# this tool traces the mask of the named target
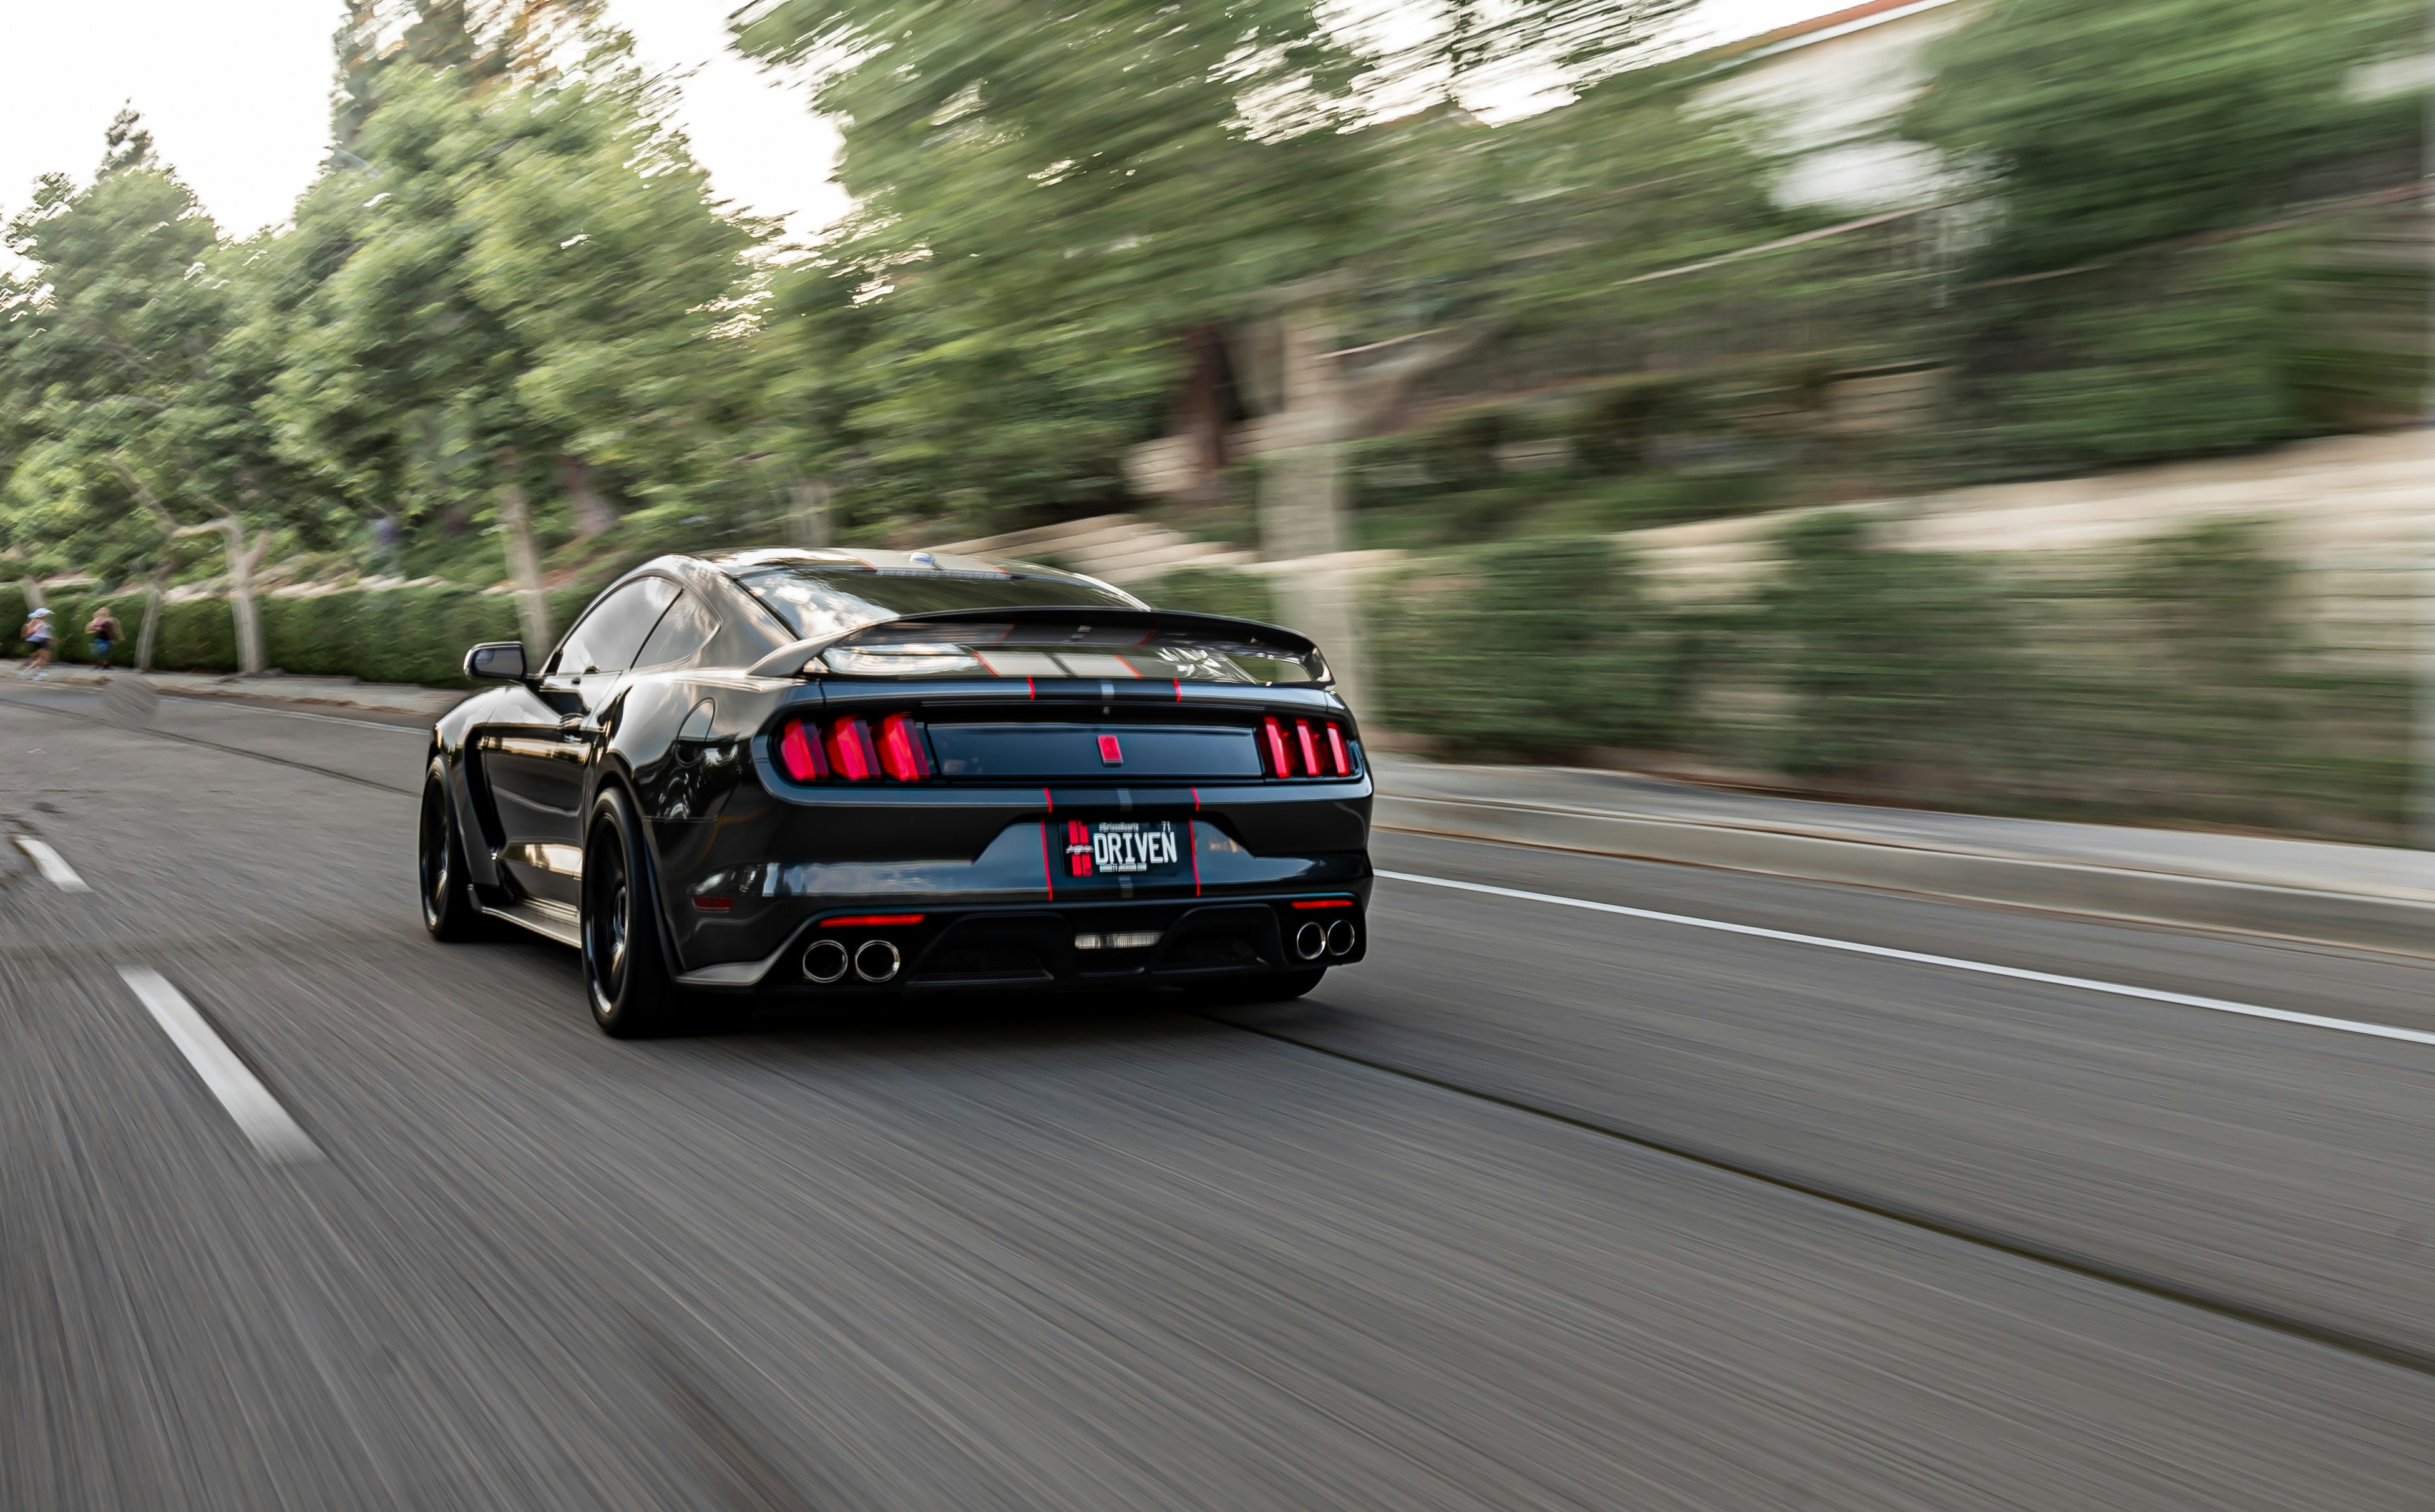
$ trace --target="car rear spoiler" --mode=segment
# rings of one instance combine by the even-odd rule
[[[1288,628],[1252,620],[1193,612],[1092,606],[947,610],[910,614],[835,634],[791,642],[763,656],[747,670],[751,677],[803,676],[811,658],[833,645],[869,640],[904,640],[906,631],[925,627],[951,628],[956,626],[1019,627],[1028,629],[1067,628],[1068,632],[1135,631],[1138,637],[1128,644],[1141,644],[1158,636],[1182,637],[1221,647],[1231,645],[1265,650],[1297,660],[1321,655],[1315,642]],[[1093,644],[1112,644],[1095,635]]]

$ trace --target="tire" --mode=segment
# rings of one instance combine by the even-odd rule
[[[427,768],[418,829],[418,888],[423,925],[432,938],[445,942],[462,942],[495,937],[489,919],[478,911],[471,893],[462,842],[448,796],[443,760],[435,754]]]
[[[584,855],[580,915],[582,971],[587,998],[596,1023],[609,1036],[622,1039],[659,1036],[673,1030],[683,1005],[682,993],[667,971],[649,862],[639,824],[623,791],[611,786],[597,797],[591,811]]]

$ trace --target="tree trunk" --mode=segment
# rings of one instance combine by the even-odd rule
[[[1193,474],[1187,496],[1196,504],[1213,506],[1224,503],[1223,473],[1228,462],[1227,433],[1229,418],[1224,334],[1216,326],[1201,326],[1187,334],[1184,342],[1192,365],[1177,412],[1178,430],[1189,439]]]
[[[156,567],[147,589],[146,609],[140,630],[134,668],[140,674],[148,674],[151,670],[157,641],[157,630],[168,569],[164,560]]]
[[[517,589],[521,631],[527,649],[527,665],[536,668],[553,644],[546,597],[543,588],[523,489],[511,479],[512,458],[501,470],[511,477],[498,487],[497,503],[509,569]]]
[[[591,465],[581,457],[564,454],[559,459],[558,475],[561,486],[570,503],[579,540],[588,540],[611,528],[617,522],[615,511],[595,487]]]
[[[1333,331],[1317,301],[1307,299],[1288,306],[1279,318],[1280,369],[1276,389],[1282,406],[1268,423],[1274,442],[1264,459],[1259,487],[1259,519],[1264,558],[1293,565],[1269,576],[1273,594],[1284,621],[1318,642],[1346,702],[1359,714],[1367,701],[1366,665],[1355,581],[1340,563],[1326,559],[1345,549],[1344,451],[1350,438],[1352,398],[1332,349]]]
[[[830,545],[830,526],[829,508],[831,490],[824,478],[799,477],[789,486],[790,523],[797,545],[808,549],[817,549]]]
[[[266,527],[249,547],[246,529],[241,520],[232,515],[216,523],[226,536],[231,585],[231,601],[233,615],[240,676],[260,677],[267,665],[258,607],[252,588],[252,572],[271,542],[273,533]]]

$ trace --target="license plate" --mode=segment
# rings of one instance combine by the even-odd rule
[[[1067,821],[1065,851],[1071,877],[1116,876],[1155,877],[1179,874],[1184,869],[1184,832],[1173,821]]]

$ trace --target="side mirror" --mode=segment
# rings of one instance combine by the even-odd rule
[[[467,678],[483,680],[521,681],[527,675],[524,648],[519,641],[479,644],[469,650],[464,659],[463,671]]]

